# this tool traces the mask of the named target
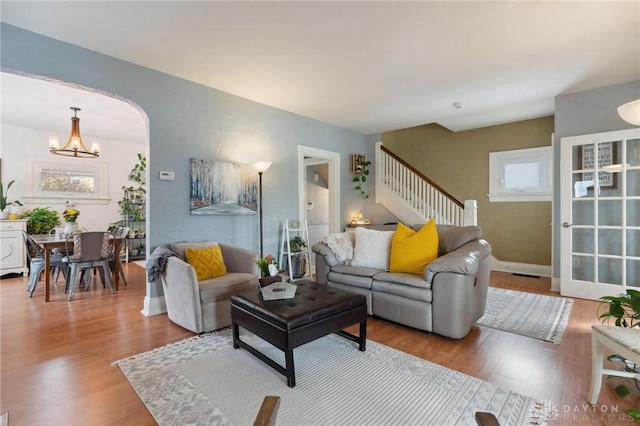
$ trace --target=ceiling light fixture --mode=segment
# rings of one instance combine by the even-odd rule
[[[77,116],[77,112],[81,110],[79,107],[70,107],[70,109],[74,111],[74,115],[72,118],[71,133],[68,140],[64,146],[60,149],[58,137],[54,136],[49,136],[49,149],[52,154],[75,157],[90,158],[95,158],[99,157],[99,152],[100,148],[98,143],[94,142],[91,145],[91,151],[86,147],[81,138],[79,124],[80,120]]]
[[[627,122],[635,125],[640,126],[640,99],[621,105],[617,110],[621,118]]]

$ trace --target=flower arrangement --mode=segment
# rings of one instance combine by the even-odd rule
[[[260,270],[262,277],[267,277],[271,276],[269,269],[269,265],[273,265],[277,270],[278,264],[274,257],[270,254],[265,257],[254,261]]]
[[[79,210],[72,208],[68,208],[63,211],[62,215],[65,221],[68,222],[76,222],[77,219],[80,213]]]

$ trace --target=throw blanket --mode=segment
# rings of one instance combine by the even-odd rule
[[[341,262],[349,262],[353,257],[353,255],[355,232],[344,232],[342,233],[336,233],[330,234],[322,238],[320,242],[325,244],[329,247],[336,257],[337,260]]]
[[[175,256],[175,253],[166,247],[164,246],[158,246],[146,261],[147,277],[147,282],[153,282],[157,281],[164,270],[165,269],[168,257]]]

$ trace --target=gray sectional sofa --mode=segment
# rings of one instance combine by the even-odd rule
[[[482,230],[475,226],[462,227],[447,225],[436,225],[439,242],[437,259],[428,265],[422,276],[405,273],[393,273],[383,270],[349,265],[348,262],[340,262],[327,244],[320,242],[311,247],[316,257],[316,281],[366,296],[369,314],[422,330],[459,340],[468,334],[473,323],[484,314],[490,273],[491,248],[488,242],[482,239]],[[414,225],[412,229],[417,230],[423,225]]]

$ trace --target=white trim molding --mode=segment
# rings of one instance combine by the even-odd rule
[[[165,299],[164,296],[159,297],[151,298],[147,295],[144,299],[144,304],[143,309],[141,313],[146,316],[152,316],[162,314],[167,312]]]
[[[515,273],[526,275],[546,277],[551,277],[552,274],[551,265],[541,265],[512,262],[500,261],[493,257],[492,258],[492,270],[497,271]]]

